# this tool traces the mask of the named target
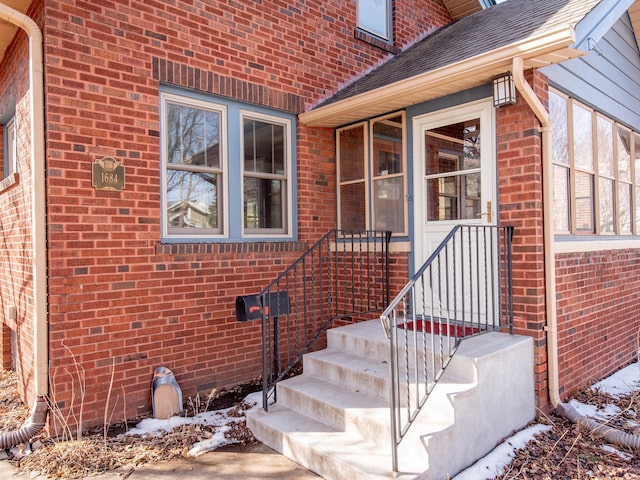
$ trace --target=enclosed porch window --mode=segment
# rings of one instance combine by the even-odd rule
[[[405,120],[404,113],[386,116],[337,130],[338,188],[338,216],[339,228],[361,230],[367,229],[390,230],[396,235],[406,235],[407,226],[405,128]]]

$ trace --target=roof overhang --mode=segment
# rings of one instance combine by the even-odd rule
[[[4,57],[5,51],[17,32],[18,28],[17,26],[0,18],[0,62]],[[0,0],[0,3],[9,7],[21,13],[25,14],[32,0]]]
[[[311,126],[336,127],[403,108],[488,83],[497,75],[511,70],[514,56],[522,58],[525,68],[540,68],[584,55],[586,53],[571,47],[575,44],[575,32],[572,26],[562,26],[502,47],[454,63],[401,81],[310,110],[299,115],[299,119],[303,124]]]
[[[640,46],[640,0],[634,2],[628,10],[634,33],[636,40],[637,45]]]

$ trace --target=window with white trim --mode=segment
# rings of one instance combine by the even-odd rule
[[[557,234],[640,235],[640,135],[587,106],[552,89],[549,95],[549,108],[552,126],[552,149],[554,196],[554,229]]]
[[[374,35],[388,42],[392,42],[392,0],[357,0],[357,24],[358,28]]]
[[[389,115],[339,129],[337,135],[338,181],[338,216],[339,228],[347,230],[390,230],[395,236],[407,235],[406,168],[405,139],[405,117],[404,112]]]
[[[3,156],[3,177],[5,178],[17,172],[17,147],[15,123],[15,119],[12,119],[4,125],[2,138],[3,140],[3,146],[2,150]]]
[[[272,113],[260,108],[250,109],[245,105],[221,99],[209,100],[200,95],[196,98],[168,93],[162,93],[163,128],[162,133],[163,161],[163,238],[170,240],[194,241],[237,240],[291,238],[293,234],[292,176],[293,162],[293,121],[290,115]]]

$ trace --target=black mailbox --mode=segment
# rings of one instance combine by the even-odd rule
[[[246,296],[238,296],[236,299],[236,316],[238,321],[243,322],[254,320],[258,320],[262,318],[262,310],[259,304],[258,295],[248,295]]]
[[[262,319],[263,311],[267,316],[276,317],[290,314],[290,308],[289,297],[287,291],[271,292],[265,296],[254,295],[238,296],[236,299],[236,314],[237,320],[243,322]],[[265,299],[265,305],[260,304],[263,298]]]

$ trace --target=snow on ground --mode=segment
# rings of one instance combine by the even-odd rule
[[[235,406],[221,410],[204,412],[191,417],[174,416],[168,419],[160,419],[148,418],[143,420],[134,428],[130,429],[127,433],[143,436],[148,435],[162,435],[162,432],[167,432],[179,427],[186,425],[203,425],[216,427],[215,433],[211,438],[194,444],[189,453],[191,456],[197,456],[209,451],[215,450],[220,447],[232,443],[232,440],[225,437],[225,432],[231,429],[230,425],[236,423],[240,423],[245,420],[245,416],[228,415],[231,411],[235,410]],[[251,407],[243,411],[245,413],[259,408],[262,403],[262,392],[256,392],[245,397],[244,403]]]
[[[529,427],[508,438],[487,455],[453,478],[453,480],[483,480],[499,475],[515,456],[515,451],[525,447],[535,434],[551,428],[541,424]],[[593,385],[591,389],[607,393],[614,397],[628,395],[635,391],[640,389],[640,364],[636,362],[615,373],[611,376]],[[620,409],[612,405],[608,405],[600,409],[595,406],[584,404],[572,399],[569,403],[582,415],[602,421],[620,413]],[[617,451],[614,447],[608,447],[624,458],[625,453]]]
[[[168,420],[144,419],[134,428],[129,430],[128,434],[151,435],[161,435],[163,431],[169,431],[179,426],[199,424],[217,427],[216,432],[210,439],[196,443],[189,452],[192,456],[197,456],[233,442],[224,435],[232,423],[239,423],[245,420],[245,416],[229,416],[234,407],[226,409],[212,412],[205,412],[192,417],[173,416]],[[452,480],[483,480],[500,474],[505,466],[514,458],[516,450],[526,447],[527,444],[536,434],[552,428],[542,424],[536,424],[521,430],[505,440],[488,454],[473,465],[455,476]],[[640,364],[636,362],[593,385],[591,390],[598,390],[616,397],[626,395],[640,389]],[[572,400],[570,404],[581,414],[601,421],[619,413],[619,408],[612,406],[606,406],[601,409]],[[247,396],[244,401],[250,407],[247,411],[259,409],[262,402],[262,392],[256,392]],[[621,455],[627,454],[615,451]]]

